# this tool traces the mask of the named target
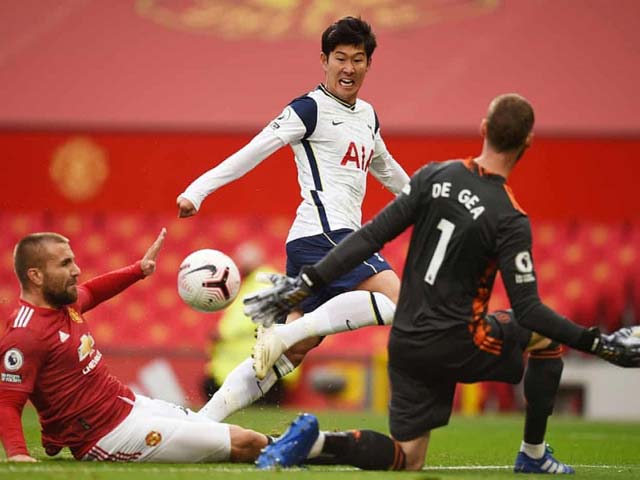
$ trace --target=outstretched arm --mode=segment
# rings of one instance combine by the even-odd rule
[[[506,221],[501,228],[498,244],[499,252],[499,267],[516,319],[521,326],[578,350],[596,355],[613,364],[625,367],[640,367],[640,333],[629,329],[623,329],[612,335],[603,335],[595,328],[588,329],[574,323],[543,304],[538,295],[537,280],[531,253],[531,235],[529,221],[525,216],[519,216]]]
[[[150,275],[155,271],[157,256],[162,247],[167,232],[163,227],[161,231],[142,259],[134,264],[108,273],[94,278],[80,285],[78,289],[78,302],[83,312],[91,309],[118,294],[137,281]]]
[[[203,174],[189,185],[185,191],[177,197],[178,217],[188,217],[196,214],[205,198],[219,188],[241,177],[254,168],[261,162],[284,145],[283,141],[268,129],[264,129],[245,146],[212,169]]]

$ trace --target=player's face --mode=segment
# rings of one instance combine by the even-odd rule
[[[338,45],[327,57],[323,52],[320,56],[325,74],[325,85],[330,92],[342,100],[350,104],[354,103],[356,99],[370,65],[370,63],[363,46],[343,45]]]
[[[46,245],[48,257],[42,272],[42,291],[44,299],[53,307],[59,307],[70,304],[75,303],[78,297],[77,286],[77,282],[80,271],[79,267],[75,264],[75,257],[69,245],[65,243],[50,243]]]

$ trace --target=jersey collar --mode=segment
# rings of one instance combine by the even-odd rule
[[[343,106],[351,110],[355,110],[356,104],[356,102],[352,105],[342,100],[336,96],[331,93],[323,84],[321,84],[316,88],[321,91],[326,95],[334,100]]]
[[[481,166],[474,161],[472,157],[468,157],[462,161],[465,167],[472,172],[479,176],[488,178],[499,181],[505,184],[506,179],[502,176],[491,171]]]

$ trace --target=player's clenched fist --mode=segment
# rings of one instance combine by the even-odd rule
[[[179,218],[183,218],[195,215],[198,212],[192,202],[182,197],[178,197],[177,201],[178,213]]]

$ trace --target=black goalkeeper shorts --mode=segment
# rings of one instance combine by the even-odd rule
[[[414,440],[429,430],[448,424],[452,408],[456,384],[484,381],[499,381],[514,384],[520,382],[524,371],[523,355],[531,336],[531,331],[519,326],[513,316],[512,311],[496,311],[477,325],[476,332],[471,333],[467,324],[442,331],[419,334],[405,335],[392,329],[389,341],[389,361],[388,368],[391,387],[390,416],[390,430],[393,437],[400,441]]]

